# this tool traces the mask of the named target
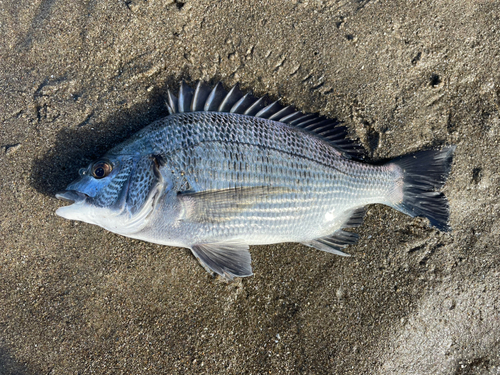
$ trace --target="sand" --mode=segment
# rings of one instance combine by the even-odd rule
[[[500,225],[499,212],[500,155],[500,4],[495,1],[377,1],[363,0],[230,2],[137,0],[105,1],[18,0],[0,2],[0,374],[500,374]],[[376,161],[431,147],[457,144],[455,163],[444,191],[450,200],[452,233],[443,233],[428,227],[424,219],[412,219],[385,206],[370,207],[357,244],[348,248],[351,258],[338,257],[296,244],[251,247],[255,275],[229,284],[209,276],[186,249],[166,247],[120,237],[95,226],[65,220],[53,214],[62,203],[53,196],[75,178],[79,169],[147,124],[167,114],[164,101],[167,88],[177,88],[180,80],[222,82],[228,87],[238,82],[246,90],[342,120],[367,149],[371,160]]]

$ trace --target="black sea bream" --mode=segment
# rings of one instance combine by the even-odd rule
[[[249,245],[296,242],[335,254],[346,255],[341,249],[357,241],[358,234],[341,229],[361,225],[366,205],[379,203],[390,206],[408,215],[426,217],[432,226],[448,232],[449,206],[441,190],[451,169],[454,146],[407,155],[381,165],[371,165],[360,161],[363,157],[363,149],[347,137],[346,129],[333,120],[313,114],[304,114],[276,102],[265,106],[264,99],[242,94],[235,86],[227,93],[219,83],[213,89],[200,82],[194,89],[181,82],[178,98],[169,93],[167,104],[170,115],[153,123],[110,151],[99,160],[80,170],[80,177],[56,197],[75,203],[58,209],[57,214],[65,218],[98,225],[114,233],[159,244],[190,248],[206,270],[228,279],[252,275]]]

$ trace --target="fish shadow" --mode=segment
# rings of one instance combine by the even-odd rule
[[[29,370],[28,369],[25,364],[20,364],[22,363],[16,361],[6,349],[0,346],[0,374],[9,375],[30,375],[35,373]]]
[[[87,120],[82,124],[64,128],[60,130],[56,137],[55,145],[43,156],[34,160],[31,171],[30,185],[37,191],[42,194],[53,197],[57,192],[64,190],[68,184],[78,177],[78,170],[100,157],[113,147],[127,139],[141,129],[153,122],[168,115],[168,111],[165,103],[167,89],[178,85],[168,82],[162,87],[152,90],[143,102],[130,107],[122,108],[102,122],[96,123]]]

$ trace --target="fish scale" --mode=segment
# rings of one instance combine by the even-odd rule
[[[356,242],[358,234],[343,230],[361,225],[366,205],[377,203],[387,205],[411,216],[422,216],[429,219],[430,224],[442,230],[448,230],[449,205],[441,190],[451,169],[454,146],[420,152],[400,157],[381,165],[373,165],[363,162],[364,155],[361,147],[347,137],[347,129],[336,121],[314,114],[306,114],[275,102],[266,106],[264,99],[242,94],[235,85],[228,93],[220,84],[211,87],[199,82],[194,90],[182,82],[178,97],[169,92],[166,105],[171,115],[151,124],[108,152],[102,159],[88,166],[78,179],[56,196],[75,203],[58,209],[59,216],[95,224],[119,234],[164,245],[189,247],[205,269],[227,279],[252,275],[249,245],[295,242],[343,256],[342,249]]]

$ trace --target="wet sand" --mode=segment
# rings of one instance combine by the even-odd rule
[[[75,2],[54,0],[0,2],[0,297],[0,374],[458,374],[500,374],[500,230],[499,210],[500,156],[500,3],[493,1],[301,1],[233,2],[132,0]],[[387,207],[370,206],[364,225],[356,229],[361,241],[346,250],[354,256],[345,259],[295,244],[251,247],[255,276],[228,283],[210,277],[187,250],[160,246],[117,236],[95,226],[65,220],[53,214],[62,203],[53,196],[77,176],[77,170],[152,121],[168,114],[164,102],[167,87],[177,89],[179,80],[222,82],[228,87],[238,82],[246,90],[342,120],[367,149],[371,160],[376,161],[431,147],[456,144],[455,162],[445,192],[450,199],[452,232],[448,234],[429,228],[424,219],[412,219]]]

